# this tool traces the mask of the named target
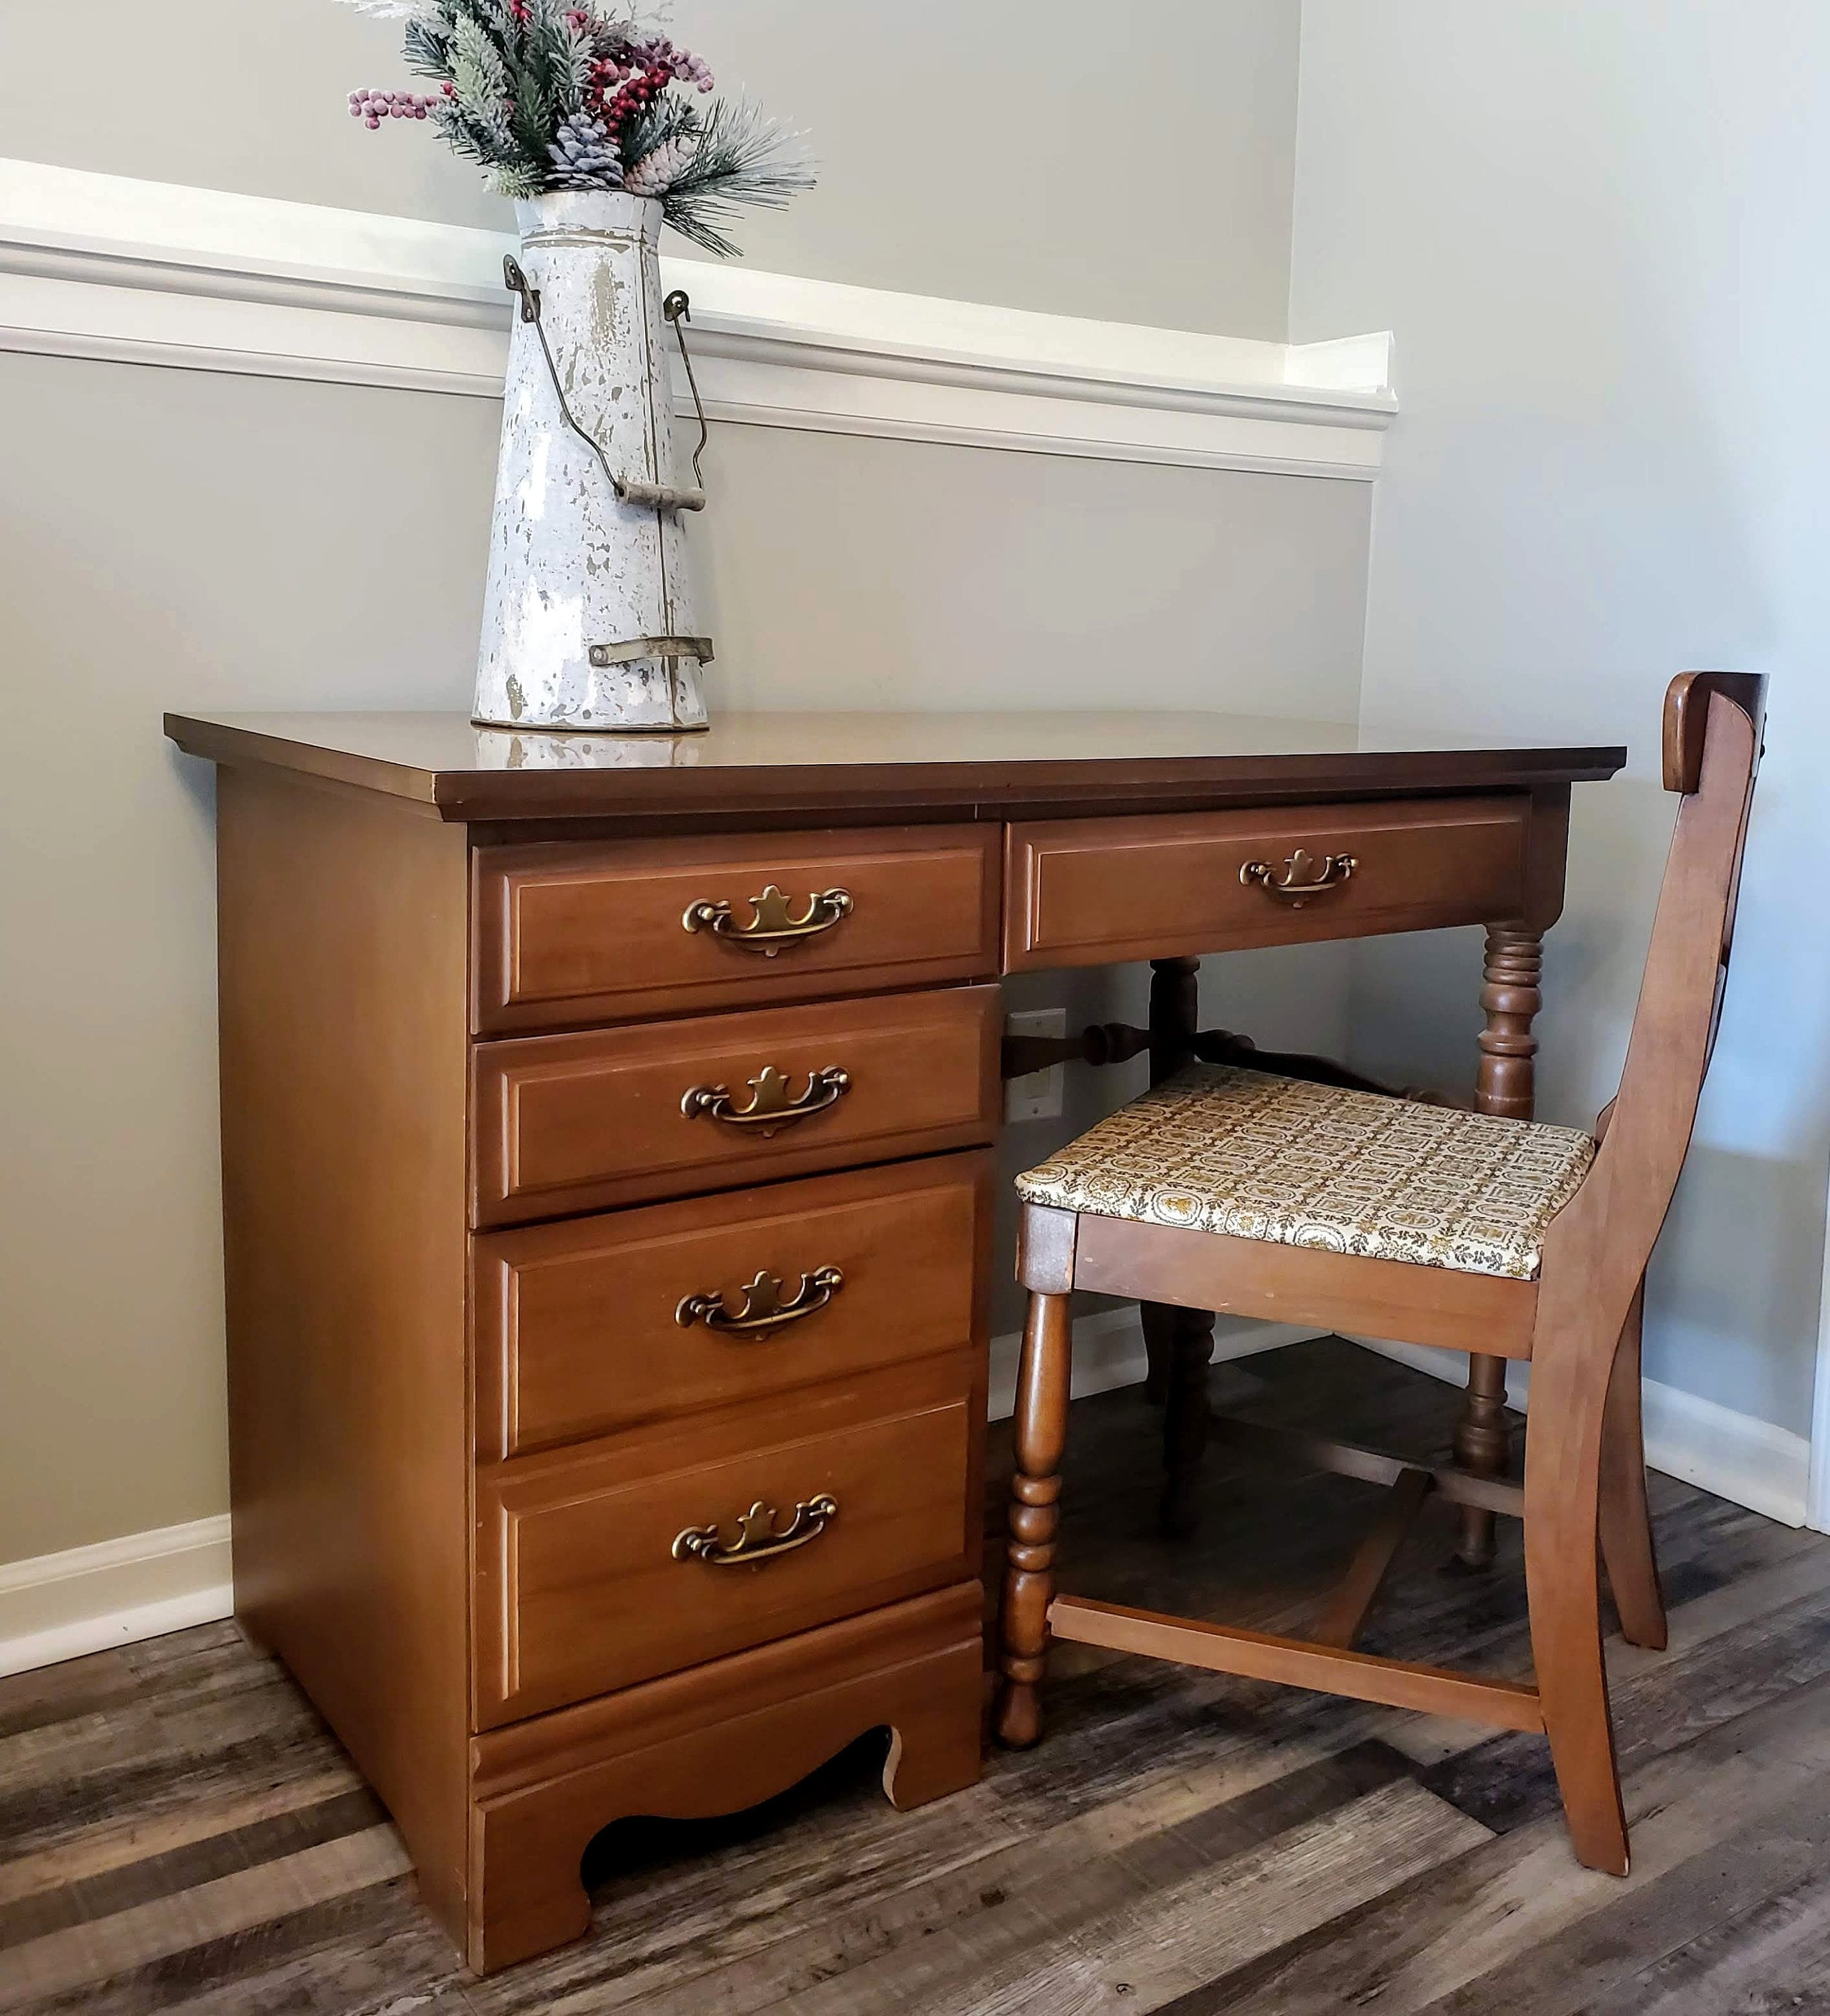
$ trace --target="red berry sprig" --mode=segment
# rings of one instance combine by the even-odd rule
[[[641,112],[676,81],[691,82],[703,93],[715,88],[711,70],[703,59],[662,38],[626,45],[620,55],[601,59],[595,64],[585,98],[613,136],[632,117]]]
[[[606,127],[614,134],[629,118],[642,111],[672,82],[675,76],[671,66],[662,63],[625,75],[611,93],[603,97],[602,114]]]

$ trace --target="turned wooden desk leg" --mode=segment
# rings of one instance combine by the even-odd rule
[[[1168,1534],[1183,1536],[1193,1529],[1194,1489],[1210,1431],[1207,1372],[1212,1351],[1213,1313],[1146,1302],[1140,1305],[1147,1361],[1146,1397],[1163,1402],[1165,1478],[1160,1512],[1161,1528]],[[1149,1013],[1151,1082],[1159,1083],[1190,1060],[1199,1021],[1198,958],[1176,957],[1153,959]]]
[[[1212,1312],[1176,1309],[1164,1431],[1165,1476],[1159,1509],[1159,1529],[1169,1538],[1187,1538],[1196,1528],[1195,1490],[1211,1428],[1211,1409],[1208,1384],[1216,1319]]]
[[[1542,933],[1521,923],[1492,925],[1487,931],[1481,1003],[1486,1021],[1480,1035],[1477,1101],[1481,1111],[1526,1120],[1533,1117],[1535,1101],[1535,1055],[1539,1046],[1532,1025],[1541,1004]],[[1471,1356],[1466,1402],[1454,1442],[1454,1457],[1462,1467],[1481,1477],[1503,1475],[1508,1460],[1508,1436],[1504,1417],[1506,1365],[1503,1359],[1477,1353]],[[1464,1507],[1457,1558],[1469,1567],[1485,1567],[1494,1555],[1494,1514],[1480,1508]]]
[[[1146,1377],[1144,1396],[1151,1404],[1161,1405],[1168,1402],[1175,1349],[1176,1319],[1180,1312],[1172,1305],[1141,1301],[1139,1311],[1146,1352]]]
[[[1152,959],[1148,1010],[1150,1084],[1157,1085],[1192,1058],[1192,1039],[1198,1030],[1198,959],[1190,956]],[[1170,1305],[1144,1302],[1139,1306],[1147,1355],[1146,1399],[1155,1403],[1169,1403],[1180,1311]]]

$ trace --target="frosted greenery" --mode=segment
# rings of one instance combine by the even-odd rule
[[[595,0],[343,0],[369,16],[401,20],[407,67],[433,91],[364,90],[351,94],[350,110],[373,131],[387,120],[433,123],[458,155],[474,163],[501,195],[524,199],[551,189],[622,189],[661,200],[667,225],[694,243],[722,257],[738,251],[727,229],[744,205],[780,207],[814,182],[813,170],[801,142],[744,98],[719,98],[708,64],[637,18]]]

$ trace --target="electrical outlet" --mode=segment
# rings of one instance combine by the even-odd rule
[[[1005,1088],[1005,1121],[1009,1124],[1061,1117],[1063,1109],[1065,1064],[1058,1064],[1007,1081]],[[1067,1013],[1064,1008],[1014,1012],[1005,1019],[1007,1035],[1063,1038],[1067,1035]]]

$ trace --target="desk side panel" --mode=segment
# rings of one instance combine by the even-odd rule
[[[467,880],[465,833],[387,801],[304,786],[268,772],[226,770],[219,779],[218,865],[222,1117],[234,1555],[237,1611],[254,1637],[284,1659],[387,1804],[414,1854],[427,1903],[453,1928],[462,1927],[467,1833],[468,1480],[465,1199]]]

